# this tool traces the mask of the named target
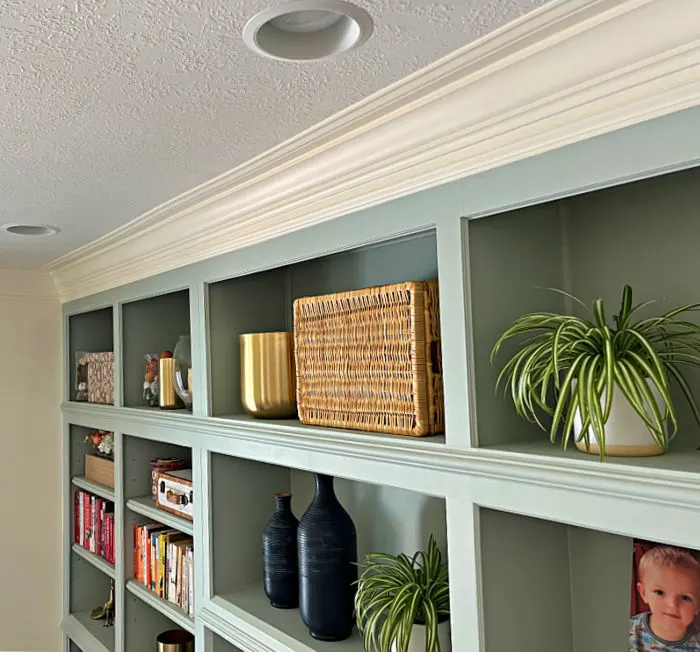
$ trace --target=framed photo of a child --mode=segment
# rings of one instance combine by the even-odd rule
[[[635,539],[632,580],[628,652],[700,652],[700,564],[697,551]]]

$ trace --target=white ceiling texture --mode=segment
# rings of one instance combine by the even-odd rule
[[[338,58],[314,63],[288,63],[261,57],[246,49],[240,34],[248,19],[275,2],[268,0],[0,0],[0,223],[54,224],[62,230],[57,236],[24,238],[0,231],[0,268],[37,268],[111,231],[165,201],[252,158],[369,95],[544,3],[548,0],[466,0],[451,2],[428,0],[353,0],[372,15],[375,32],[363,46]]]

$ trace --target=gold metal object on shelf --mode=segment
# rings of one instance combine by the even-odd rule
[[[296,416],[296,379],[294,359],[294,341],[292,332],[272,332],[244,334],[240,335],[241,385],[241,399],[245,411],[253,416],[261,418],[286,418]]]
[[[161,357],[159,361],[159,407],[162,409],[173,409],[184,408],[184,405],[176,393],[174,381],[175,377],[174,371],[175,367],[175,358],[163,358]]]
[[[184,630],[168,630],[158,635],[156,640],[158,652],[194,652],[194,636],[190,633]]]

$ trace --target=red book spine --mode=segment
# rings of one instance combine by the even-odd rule
[[[105,518],[106,540],[106,555],[105,557],[108,562],[112,563],[111,560],[110,534],[110,521],[108,513]]]
[[[74,542],[80,544],[80,503],[79,492],[74,492]]]
[[[103,500],[98,498],[97,497],[96,502],[97,513],[95,521],[96,523],[95,552],[100,556],[104,556],[102,544],[103,528],[102,520],[103,516]]]
[[[116,563],[115,562],[114,545],[114,521],[113,516],[114,515],[110,514],[109,521],[108,533],[109,541],[108,548],[109,546],[109,559],[112,564]]]
[[[90,498],[87,494],[83,496],[84,508],[84,547],[89,550],[90,549],[91,527],[91,509]]]
[[[100,540],[101,556],[106,557],[106,532],[105,521],[106,523],[105,515],[106,517],[105,509],[105,505],[104,500],[101,505],[101,512],[100,516],[101,524],[101,536]]]

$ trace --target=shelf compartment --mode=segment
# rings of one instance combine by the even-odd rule
[[[108,500],[114,501],[114,489],[89,480],[85,476],[85,458],[87,454],[96,454],[97,450],[92,443],[85,441],[86,436],[98,429],[70,424],[68,433],[69,441],[69,472],[72,480],[71,481],[75,486],[100,496]]]
[[[167,457],[176,457],[186,460],[191,466],[192,453],[191,448],[124,434],[123,439],[124,479],[124,496],[126,500],[141,498],[152,494],[152,484],[150,460]]]
[[[69,358],[68,363],[70,384],[67,394],[70,400],[75,400],[76,390],[76,352],[114,352],[114,332],[113,311],[112,307],[106,307],[101,309],[72,315],[68,317]]]
[[[242,649],[233,645],[217,634],[209,630],[205,630],[205,634],[209,642],[206,650],[213,652],[243,652]]]
[[[105,628],[102,621],[91,621],[90,616],[92,609],[105,604],[109,597],[110,585],[114,577],[114,568],[93,554],[77,546],[73,546],[70,558],[69,602],[68,607],[70,615],[64,624],[66,633],[81,647],[87,650],[103,649],[114,652],[114,627]],[[117,601],[116,612],[118,618],[120,605]],[[118,592],[115,591],[115,599],[118,600]]]
[[[210,284],[208,288],[209,324],[209,358],[211,362],[211,392],[213,416],[244,414],[240,398],[240,366],[239,335],[250,332],[293,331],[293,301],[297,298],[358,289],[377,285],[438,278],[435,231],[430,231],[329,255],[311,260]]]
[[[193,522],[156,507],[155,502],[151,495],[135,498],[133,498],[127,501],[127,508],[131,511],[178,530],[189,535],[193,535]]]
[[[626,650],[630,607],[633,541],[627,537],[519,515],[479,508],[479,531],[485,652],[495,652],[506,649],[512,644],[512,631],[518,631],[518,649],[524,652],[534,652],[542,649],[542,632],[547,632],[548,648],[560,652],[579,652],[583,650]],[[511,626],[504,629],[502,615],[504,600],[518,607],[510,610]]]
[[[609,321],[618,310],[624,284],[633,287],[635,303],[653,299],[657,302],[637,313],[641,318],[659,314],[685,304],[697,302],[700,297],[696,284],[697,252],[693,244],[700,235],[700,224],[694,219],[696,190],[700,175],[698,167],[487,217],[463,221],[469,249],[469,279],[471,299],[471,332],[474,352],[470,377],[474,388],[477,443],[481,447],[506,446],[548,441],[548,434],[517,417],[510,397],[494,391],[495,381],[505,362],[518,349],[508,341],[492,366],[490,359],[491,349],[502,333],[522,315],[538,311],[570,312],[569,299],[543,288],[560,288],[573,293],[587,305],[600,296],[605,302]],[[676,386],[672,383],[672,399],[677,409],[680,433],[671,443],[671,452],[700,445],[699,429]],[[695,396],[700,396],[700,373],[692,369],[687,376]],[[664,466],[661,456],[650,464]],[[552,455],[558,456],[557,446],[551,446]]]
[[[86,561],[113,579],[115,578],[115,570],[114,565],[108,562],[104,559],[96,554],[84,548],[76,543],[72,543],[72,551]]]
[[[98,496],[106,500],[114,502],[115,500],[115,493],[114,489],[87,479],[83,476],[77,476],[72,478],[71,482],[73,486]]]
[[[71,650],[88,650],[92,652],[114,652],[115,648],[114,635],[114,626],[108,627],[103,626],[104,621],[93,621],[90,617],[91,611],[71,613],[62,625],[63,632],[71,638]]]
[[[167,294],[125,303],[122,307],[123,377],[124,406],[129,407],[144,406],[143,397],[143,385],[145,369],[145,355],[149,353],[158,354],[166,350],[173,351],[180,335],[190,335],[190,316],[189,291],[185,289]]]
[[[298,609],[276,609],[271,606],[261,583],[241,588],[228,594],[214,597],[213,603],[224,611],[226,620],[241,632],[252,633],[253,639],[272,641],[270,648],[286,652],[291,649],[306,652],[365,652],[361,637],[355,627],[350,638],[343,641],[325,642],[313,638],[301,620]]]
[[[176,614],[165,613],[164,605],[157,605],[146,599],[147,596],[135,593],[132,586],[127,583],[127,591],[125,591],[124,650],[135,651],[156,649],[156,638],[160,633],[173,629],[184,629],[191,631],[190,627],[185,627],[171,616]]]
[[[169,601],[161,598],[136,580],[130,578],[126,585],[127,590],[174,622],[181,628],[185,629],[191,633],[195,633],[194,619],[189,616],[181,609],[176,605]]]
[[[210,456],[211,510],[209,527],[212,564],[211,591],[218,603],[232,614],[249,614],[254,627],[264,629],[270,636],[290,637],[310,650],[326,649],[308,633],[301,621],[298,610],[283,611],[270,607],[262,587],[263,571],[261,544],[262,531],[273,513],[275,492],[292,492],[292,510],[299,519],[313,499],[315,477],[309,472],[215,453]],[[412,553],[426,546],[430,533],[434,534],[442,548],[446,548],[445,499],[407,490],[336,478],[335,490],[339,500],[352,517],[357,531],[358,561],[368,552]],[[339,649],[340,643],[333,643],[328,649]],[[354,639],[350,639],[348,649],[363,649],[352,647]]]

